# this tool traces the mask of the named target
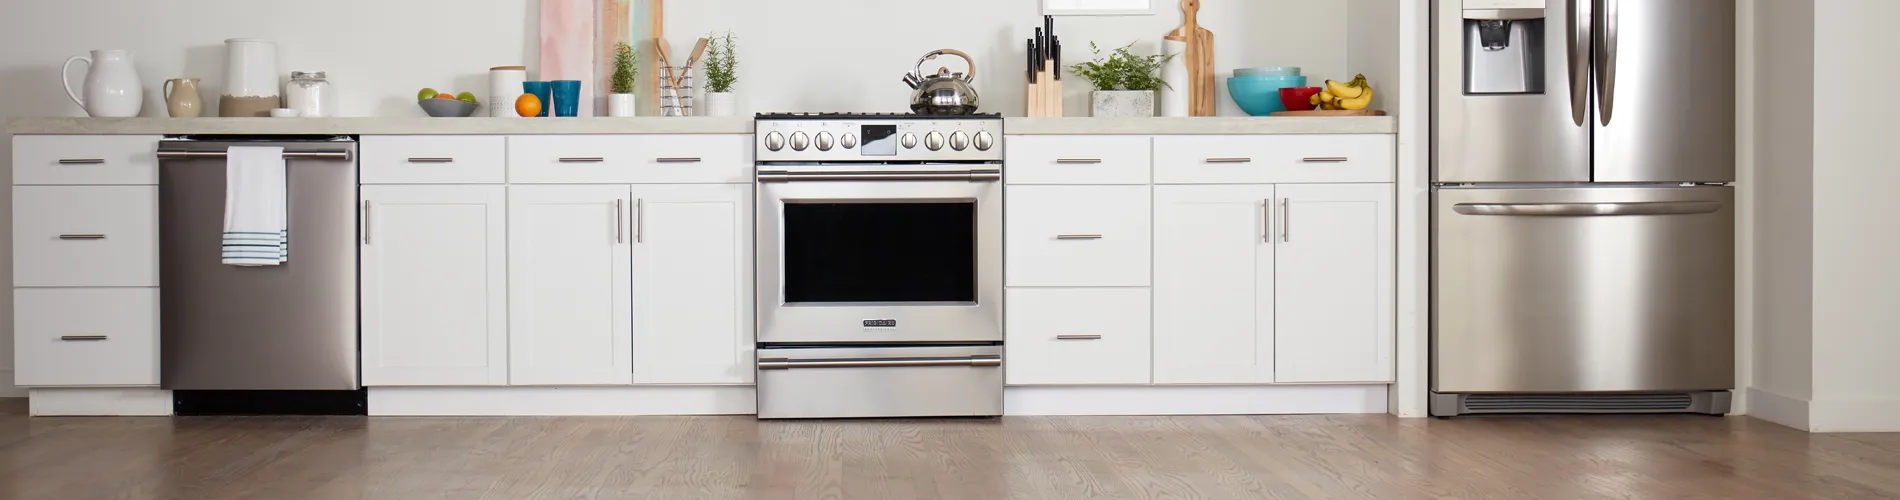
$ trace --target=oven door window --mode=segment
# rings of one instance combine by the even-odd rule
[[[976,302],[976,207],[973,199],[932,202],[880,203],[797,202],[787,200],[784,207],[784,299],[786,303]]]

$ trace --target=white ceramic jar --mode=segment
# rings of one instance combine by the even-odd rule
[[[296,110],[299,117],[336,117],[336,99],[333,86],[327,81],[325,72],[317,71],[315,72],[293,72],[291,82],[287,85],[284,97],[286,108]]]
[[[227,39],[226,43],[226,54],[223,90],[220,96],[220,116],[268,116],[271,109],[277,108],[280,100],[280,78],[277,67],[277,47],[272,41],[258,39]]]
[[[490,68],[490,89],[487,104],[491,117],[518,117],[515,106],[515,100],[525,93],[523,84],[527,78],[526,66],[501,66]]]
[[[68,59],[62,69],[62,79],[70,98],[92,117],[137,117],[142,107],[143,88],[135,69],[132,52],[125,50],[95,50],[90,52],[90,56],[75,56]],[[73,62],[87,62],[88,72],[83,81],[83,91],[75,92],[67,75]]]

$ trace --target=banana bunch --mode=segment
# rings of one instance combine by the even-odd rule
[[[1359,74],[1351,82],[1343,83],[1332,80],[1326,80],[1326,90],[1311,97],[1311,103],[1325,110],[1361,110],[1369,106],[1374,96],[1374,91],[1370,86],[1368,80],[1363,74]]]

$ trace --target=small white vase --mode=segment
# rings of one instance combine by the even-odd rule
[[[1096,117],[1155,117],[1155,93],[1151,91],[1096,91],[1092,93],[1091,116]]]
[[[705,116],[712,117],[730,117],[734,116],[736,109],[736,98],[734,93],[730,92],[710,92],[705,95]]]
[[[635,116],[635,94],[621,94],[617,93],[608,95],[608,117],[631,117]]]
[[[1185,54],[1187,49],[1185,41],[1164,40],[1162,53],[1175,55],[1161,68],[1160,75],[1165,84],[1160,90],[1161,96],[1159,105],[1161,116],[1172,117],[1186,117],[1190,115],[1191,102],[1189,90],[1190,86]]]
[[[142,85],[134,67],[133,54],[125,50],[95,50],[90,52],[90,56],[75,56],[68,59],[62,69],[62,79],[70,98],[92,117],[136,117],[140,113],[144,95]],[[73,63],[82,61],[88,64],[88,72],[83,81],[83,92],[74,91],[67,73]]]

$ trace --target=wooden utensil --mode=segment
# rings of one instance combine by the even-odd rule
[[[700,38],[696,43],[695,47],[688,60],[685,66],[690,68],[696,66],[708,47],[709,43],[709,38]]]
[[[1167,35],[1168,38],[1187,41],[1185,60],[1189,76],[1190,116],[1215,116],[1217,109],[1216,101],[1213,45],[1214,41],[1212,32],[1198,25],[1198,13],[1202,0],[1180,0],[1184,16],[1184,25]]]
[[[670,62],[670,44],[665,38],[656,38],[654,41],[656,54],[663,70],[660,75],[663,85],[674,85],[672,66]]]
[[[1382,110],[1309,110],[1305,111],[1290,111],[1272,112],[1269,116],[1308,117],[1355,117],[1378,116],[1387,116],[1386,112]]]

